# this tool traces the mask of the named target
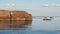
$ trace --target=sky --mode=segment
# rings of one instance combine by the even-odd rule
[[[9,10],[22,10],[26,11],[34,16],[60,16],[59,13],[60,15],[60,0],[0,0],[0,9]]]

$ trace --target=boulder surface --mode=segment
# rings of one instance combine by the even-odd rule
[[[28,13],[25,11],[15,11],[17,10],[12,11],[4,10],[0,10],[0,20],[32,20],[32,15]]]
[[[32,23],[32,15],[28,13],[25,11],[19,11],[13,10],[15,11],[4,10],[0,10],[0,30],[9,29],[14,28],[12,29],[21,28],[26,28],[26,24],[27,25]]]

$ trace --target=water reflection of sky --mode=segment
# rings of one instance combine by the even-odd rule
[[[60,30],[60,19],[56,18],[55,18],[50,21],[43,21],[43,19],[34,19],[31,21],[12,21],[12,24],[10,24],[10,21],[0,21],[1,22],[0,25],[1,25],[0,28],[1,30],[2,28],[4,29],[8,28],[6,29],[15,28],[22,28],[19,30],[23,29],[27,29],[28,31],[28,29],[33,30]],[[5,24],[5,22],[6,22],[6,23]],[[10,28],[10,26],[11,26],[11,27]]]
[[[32,30],[60,30],[60,19],[56,19],[58,18],[54,19],[51,21],[43,21],[42,19],[38,19],[34,20],[33,18],[32,26]]]
[[[42,19],[33,19],[32,24],[31,21],[25,21],[25,22],[22,21],[17,21],[17,22],[21,22],[21,23],[29,23],[30,22],[31,25],[28,24],[26,26],[29,26],[26,28],[25,29],[19,29],[19,30],[0,30],[0,34],[60,34],[60,31],[59,31],[60,30],[60,23],[59,22],[60,22],[60,19],[53,19],[52,21],[43,21]],[[58,31],[56,31],[57,29]],[[15,21],[14,21],[15,22]],[[59,29],[59,30],[58,30]],[[50,31],[51,30],[51,31]]]

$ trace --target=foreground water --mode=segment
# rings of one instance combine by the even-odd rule
[[[59,18],[55,18],[57,19],[54,19],[50,21],[44,21],[41,19],[33,19],[32,24],[28,25],[27,24],[27,28],[15,29],[17,30],[13,29],[15,30],[0,30],[0,34],[60,34],[60,19]]]

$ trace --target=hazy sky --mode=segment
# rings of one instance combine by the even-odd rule
[[[9,10],[7,9],[12,10],[24,10],[30,13],[34,16],[60,16],[59,13],[60,15],[60,0],[0,0],[0,9],[5,9]]]

